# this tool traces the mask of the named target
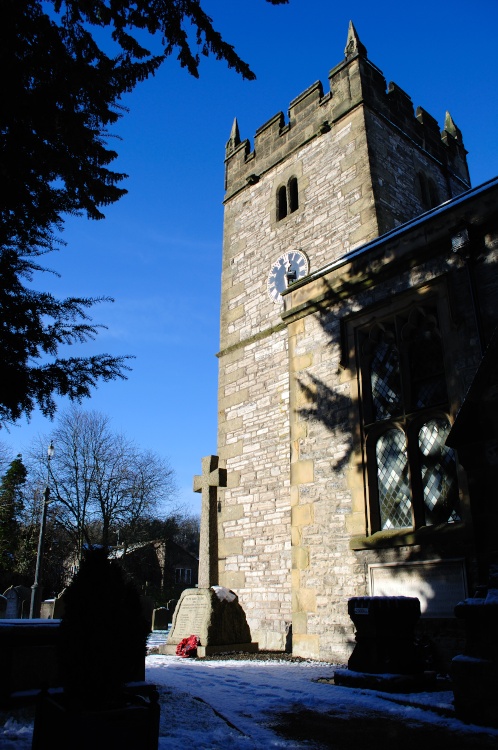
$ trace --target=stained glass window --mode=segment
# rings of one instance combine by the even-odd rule
[[[432,524],[452,522],[460,520],[458,512],[458,496],[455,458],[453,450],[444,445],[450,428],[449,422],[445,419],[440,418],[430,420],[422,426],[419,432],[419,448],[422,455],[421,468],[426,521],[428,525]]]
[[[408,476],[408,460],[406,448],[406,441],[404,433],[398,429],[390,429],[378,438],[376,445],[377,470],[381,524],[381,529],[392,529],[412,526],[411,500]]]
[[[455,454],[444,444],[451,425],[444,415],[448,402],[442,340],[435,306],[415,305],[410,309],[371,325],[362,332],[363,414],[367,453],[367,467],[372,508],[372,530],[386,530],[460,521]]]
[[[401,392],[398,351],[393,339],[384,333],[379,338],[374,349],[370,370],[372,399],[373,403],[374,419],[379,420],[389,418],[400,412],[401,406]]]

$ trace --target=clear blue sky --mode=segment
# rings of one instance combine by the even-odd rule
[[[416,4],[366,0],[337,3],[332,0],[291,0],[288,6],[273,6],[261,0],[203,0],[203,5],[223,35],[256,72],[258,80],[248,83],[215,59],[202,59],[200,80],[192,79],[172,56],[155,77],[138,87],[124,102],[130,110],[116,126],[117,170],[128,173],[128,195],[107,210],[106,221],[68,220],[64,234],[67,247],[47,258],[47,264],[62,274],[60,279],[46,275],[36,283],[58,295],[113,296],[116,303],[94,308],[94,320],[108,326],[93,343],[80,348],[85,354],[104,352],[136,355],[128,381],[102,384],[82,406],[108,414],[114,427],[141,445],[168,458],[177,475],[180,498],[191,511],[198,511],[200,496],[192,493],[192,476],[200,471],[200,457],[216,452],[217,364],[223,209],[224,149],[235,115],[238,119],[242,138],[253,140],[256,129],[280,110],[286,114],[290,101],[318,79],[327,91],[329,70],[343,59],[349,21],[351,17],[372,62],[411,96],[415,107],[421,105],[443,125],[447,108],[464,134],[473,186],[498,175],[498,76],[496,42],[498,27],[497,0],[455,0],[451,3],[420,1]],[[35,435],[51,433],[51,423],[36,412],[30,422],[0,433],[0,439],[15,455],[25,450]],[[81,353],[74,346],[67,354]]]

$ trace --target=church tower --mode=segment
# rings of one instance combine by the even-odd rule
[[[290,385],[289,337],[282,291],[303,277],[313,277],[320,269],[470,188],[463,137],[448,113],[441,133],[434,118],[420,107],[415,113],[410,97],[394,83],[387,85],[381,71],[370,61],[353,25],[349,25],[344,60],[330,71],[328,92],[317,81],[290,103],[287,121],[280,111],[256,131],[253,150],[248,140],[241,140],[236,120],[226,147],[226,165],[219,374],[219,411],[218,454],[227,470],[227,487],[220,495],[218,519],[219,583],[236,591],[247,616],[253,638],[262,648],[285,649],[291,625],[294,653],[319,657],[324,652],[315,646],[313,613],[320,610],[320,581],[305,588],[298,581],[310,558],[342,555],[328,529],[315,528],[313,544],[302,545],[301,530],[311,524],[312,505],[304,501],[313,495],[317,458],[311,461],[303,449],[306,424],[291,426],[292,415],[307,396]],[[306,368],[312,355],[299,349],[299,327],[303,322],[297,319],[292,330],[292,371]],[[360,576],[357,560],[349,568],[352,578]],[[330,456],[323,455],[323,464],[330,464]]]

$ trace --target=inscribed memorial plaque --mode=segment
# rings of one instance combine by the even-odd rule
[[[188,589],[183,591],[174,613],[171,631],[166,644],[159,647],[159,653],[172,654],[176,653],[176,646],[184,639],[194,635],[199,637],[198,655],[202,656],[226,649],[231,646],[235,650],[257,650],[257,644],[252,644],[250,631],[245,614],[235,593],[222,587],[215,586],[207,589]]]
[[[454,617],[454,606],[467,597],[467,586],[464,563],[462,559],[457,560],[433,561],[410,563],[373,564],[369,565],[369,584],[371,596],[400,596],[417,597],[420,602],[422,617],[443,618]]]
[[[183,598],[174,625],[174,634],[175,638],[183,639],[193,635],[201,636],[202,633],[206,631],[207,623],[207,618],[209,614],[209,600],[203,597],[188,595]]]

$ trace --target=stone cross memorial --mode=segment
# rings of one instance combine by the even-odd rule
[[[196,635],[200,641],[196,654],[200,657],[223,651],[258,651],[258,644],[251,642],[251,635],[244,611],[238,601],[237,595],[232,591],[216,585],[218,580],[217,534],[218,488],[227,486],[227,470],[219,466],[219,457],[210,455],[202,459],[202,474],[194,477],[194,492],[202,492],[199,568],[199,581],[198,588],[183,590],[173,617],[171,631],[166,644],[159,647],[159,653],[175,654],[177,647],[183,639]]]
[[[219,457],[213,455],[202,458],[202,475],[194,475],[193,491],[202,493],[199,557],[199,569],[198,588],[207,588],[218,583],[217,533],[218,487],[227,487],[227,470],[219,467]]]

